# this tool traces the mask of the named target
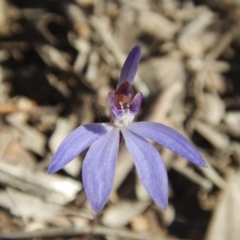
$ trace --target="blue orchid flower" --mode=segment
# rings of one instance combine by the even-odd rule
[[[159,153],[146,139],[150,139],[167,148],[197,165],[205,167],[206,163],[196,149],[186,138],[176,131],[160,123],[148,122],[132,122],[139,111],[143,97],[141,93],[134,94],[132,84],[137,71],[141,55],[141,48],[137,44],[130,52],[123,66],[117,88],[116,92],[110,92],[108,96],[108,101],[110,112],[110,123],[99,123],[87,124],[79,127],[69,134],[60,145],[53,158],[48,169],[48,173],[54,173],[62,168],[88,147],[90,147],[83,162],[82,172],[82,176],[84,188],[92,209],[96,214],[101,210],[106,203],[112,190],[114,179],[116,162],[120,143],[124,141],[133,159],[140,179],[149,194],[156,203],[165,209],[168,201],[168,181],[166,169]]]

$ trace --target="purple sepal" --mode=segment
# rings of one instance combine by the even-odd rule
[[[114,121],[117,116],[119,115],[118,110],[118,108],[116,106],[115,101],[116,103],[115,93],[113,92],[109,92],[108,95],[108,103],[110,114],[110,120],[113,121]]]
[[[120,77],[118,83],[117,88],[124,82],[126,81],[130,83],[132,85],[134,79],[137,72],[138,67],[141,56],[141,50],[140,45],[136,45],[130,52],[128,55],[127,59],[125,61],[121,71]]]
[[[56,172],[62,168],[81,153],[83,151],[93,143],[96,141],[112,129],[112,127],[105,124],[86,124],[86,125],[79,127],[70,133],[63,141],[58,148],[52,159],[52,160],[47,171],[48,173],[52,173]]]
[[[201,166],[202,167],[207,167],[206,163],[201,156],[194,146],[182,135],[173,129],[164,125],[159,123],[149,122],[136,122],[128,126],[129,129],[139,135],[152,140],[165,147],[169,149],[175,153],[183,157],[197,165]]]
[[[90,148],[83,162],[83,166],[82,173],[83,183],[87,197],[90,203],[91,207],[96,214],[101,210],[107,201],[111,192],[113,184],[115,172],[115,167],[117,158],[119,143],[119,130],[114,128],[110,132],[94,143]]]
[[[161,159],[160,155],[154,147],[146,140],[140,136],[126,129],[122,129],[122,133],[127,147],[132,157],[136,167],[140,179],[148,193],[153,198],[156,203],[166,209],[168,201],[168,180],[165,166],[162,159]]]
[[[132,101],[130,105],[130,111],[135,117],[136,113],[137,115],[140,109],[143,97],[141,92],[140,92],[136,94]]]

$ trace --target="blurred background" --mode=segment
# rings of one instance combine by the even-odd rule
[[[185,239],[198,240],[240,240],[240,35],[240,0],[234,0],[93,0],[0,0],[0,239],[74,239],[118,240],[125,239],[162,240],[181,240]],[[161,147],[156,145],[165,162],[169,178],[169,205],[166,211],[157,206],[148,196],[138,179],[130,155],[123,145],[120,149],[112,195],[101,213],[98,217],[94,217],[87,201],[81,181],[81,167],[85,152],[56,174],[48,175],[46,171],[52,156],[59,144],[68,133],[78,126],[87,123],[108,121],[107,93],[115,89],[122,64],[131,48],[138,43],[142,46],[142,56],[138,74],[134,83],[135,90],[143,93],[144,97],[143,106],[137,120],[146,120],[164,123],[185,135],[196,147],[208,163],[208,168],[199,168],[189,163],[184,159]]]

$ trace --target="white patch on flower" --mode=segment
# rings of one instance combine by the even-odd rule
[[[130,113],[125,113],[121,116],[115,119],[114,120],[114,125],[118,127],[125,127],[129,125],[129,124],[133,122],[134,118],[134,115],[129,112]]]
[[[130,112],[130,107],[127,103],[124,107],[122,102],[119,102],[119,104],[121,108],[121,112],[120,116],[117,116],[114,120],[114,125],[118,127],[125,127],[129,125],[129,124],[133,122],[135,115]]]

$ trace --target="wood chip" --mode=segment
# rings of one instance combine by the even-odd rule
[[[225,239],[234,240],[238,240],[240,235],[240,230],[239,226],[240,218],[240,193],[239,186],[240,182],[239,173],[230,172],[228,177],[227,184],[225,189],[220,196],[219,200],[216,205],[215,210],[208,229],[207,235],[205,239],[208,240],[216,240],[214,239],[223,240],[227,240]]]
[[[198,132],[208,141],[216,148],[221,149],[226,149],[229,145],[230,142],[228,136],[222,133],[221,133],[214,128],[202,122],[198,121],[196,121],[195,124],[195,128],[197,132]]]
[[[41,199],[34,196],[11,189],[7,190],[9,191],[0,191],[0,206],[1,206],[10,210],[11,214],[23,218],[24,221],[27,222],[30,220],[39,221],[50,221],[59,212],[61,207],[59,205],[47,203],[42,200]]]
[[[17,116],[12,114],[13,115],[8,115],[7,120],[10,123],[15,127],[22,133],[21,136],[21,143],[24,148],[31,150],[41,156],[43,156],[43,155],[45,151],[46,137],[34,128],[19,120]]]
[[[25,168],[22,168],[18,166],[14,166],[6,163],[6,161],[0,160],[0,182],[6,185],[7,184],[12,187],[14,187],[33,194],[33,195],[40,196],[47,201],[52,203],[61,204],[65,204],[75,199],[76,195],[82,188],[80,182],[72,179],[68,177],[63,177],[56,174],[52,175],[47,174],[42,172],[34,172]]]
[[[150,202],[140,202],[121,201],[117,202],[119,203],[113,204],[105,211],[103,216],[102,219],[102,223],[107,226],[112,227],[120,227],[125,225],[129,223],[133,217],[142,214],[145,209],[149,206]]]
[[[160,40],[167,40],[172,39],[174,35],[177,31],[178,27],[175,23],[170,21],[159,13],[158,14],[151,11],[141,11],[139,14],[139,23],[138,23],[141,30],[142,31]],[[156,31],[156,29],[161,29],[161,31]]]

